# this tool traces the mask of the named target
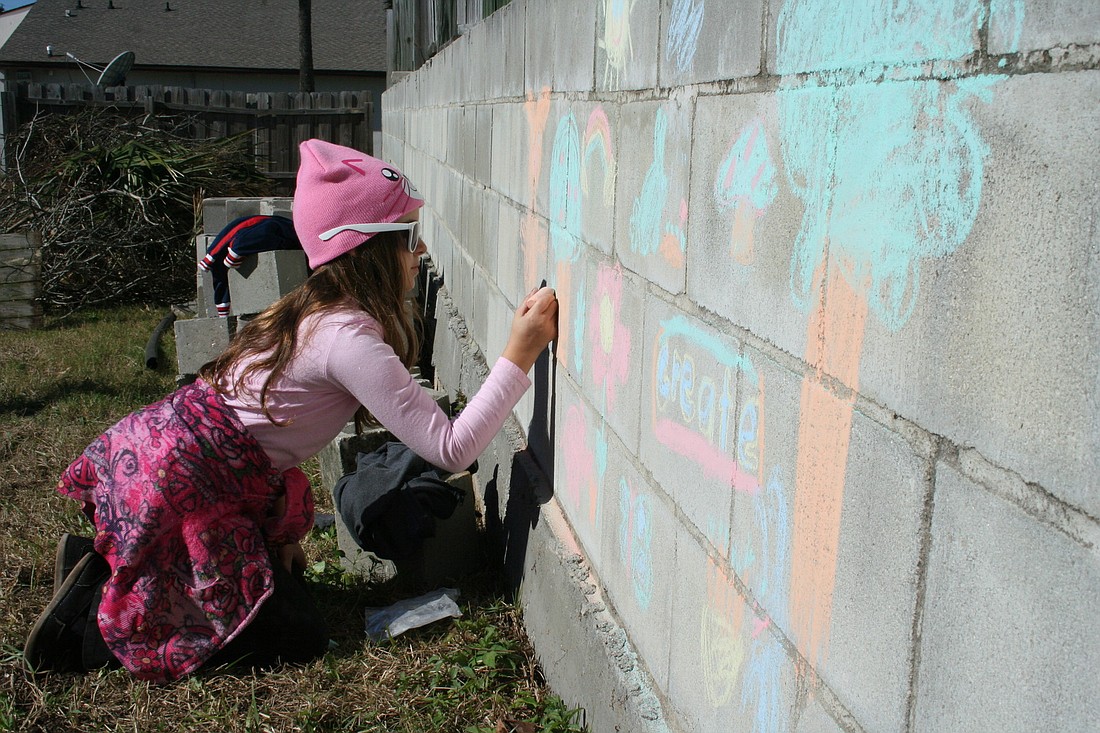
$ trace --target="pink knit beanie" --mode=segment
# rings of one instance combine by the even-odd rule
[[[315,268],[358,246],[374,235],[350,231],[342,232],[324,242],[319,235],[335,227],[350,224],[391,223],[423,205],[424,201],[414,186],[396,167],[356,150],[312,138],[300,144],[300,166],[298,171],[293,208],[294,228],[307,255],[310,268]]]

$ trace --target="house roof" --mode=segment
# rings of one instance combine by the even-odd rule
[[[199,69],[298,70],[298,0],[38,0],[0,51],[0,64],[42,66],[74,63],[64,55],[69,52],[85,63],[103,66],[124,50],[135,52],[135,67],[181,67]],[[312,32],[314,64],[316,72],[385,72],[386,24],[383,0],[312,0]],[[47,44],[55,48],[53,57],[46,55]]]

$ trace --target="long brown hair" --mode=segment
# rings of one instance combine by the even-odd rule
[[[404,272],[400,251],[407,246],[405,234],[396,232],[384,232],[375,235],[365,243],[320,266],[299,286],[270,306],[239,330],[225,351],[200,369],[199,376],[220,392],[256,395],[247,385],[250,376],[267,373],[258,396],[262,412],[273,424],[282,425],[269,412],[267,398],[270,386],[282,376],[298,350],[299,328],[304,318],[315,313],[357,306],[378,321],[383,328],[385,342],[390,345],[407,368],[418,360],[420,336],[414,309],[406,298]],[[357,428],[378,422],[361,406],[355,417]],[[240,364],[244,365],[230,385],[231,373]]]

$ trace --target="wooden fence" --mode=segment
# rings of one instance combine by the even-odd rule
[[[190,120],[190,134],[195,139],[218,138],[252,131],[258,168],[278,182],[278,195],[292,195],[295,175],[299,163],[298,144],[306,139],[319,138],[373,154],[372,95],[368,90],[327,93],[250,93],[162,86],[99,87],[81,84],[24,84],[19,85],[15,95],[15,124],[22,124],[41,112],[63,113],[94,106],[111,107],[136,114],[161,113],[185,116]]]
[[[40,260],[41,238],[35,233],[18,233],[14,234],[0,234],[0,330],[39,328],[42,324],[43,312],[38,298],[40,293]]]

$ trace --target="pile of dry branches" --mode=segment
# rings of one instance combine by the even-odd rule
[[[8,144],[6,176],[0,178],[0,232],[32,230],[42,233],[42,294],[45,309],[61,315],[84,307],[121,302],[168,304],[192,300],[195,289],[195,259],[193,239],[199,206],[204,197],[266,195],[271,184],[256,168],[248,135],[214,140],[193,140],[185,136],[190,121],[177,117],[128,118],[109,108],[91,108],[77,115],[41,115],[22,127]]]

